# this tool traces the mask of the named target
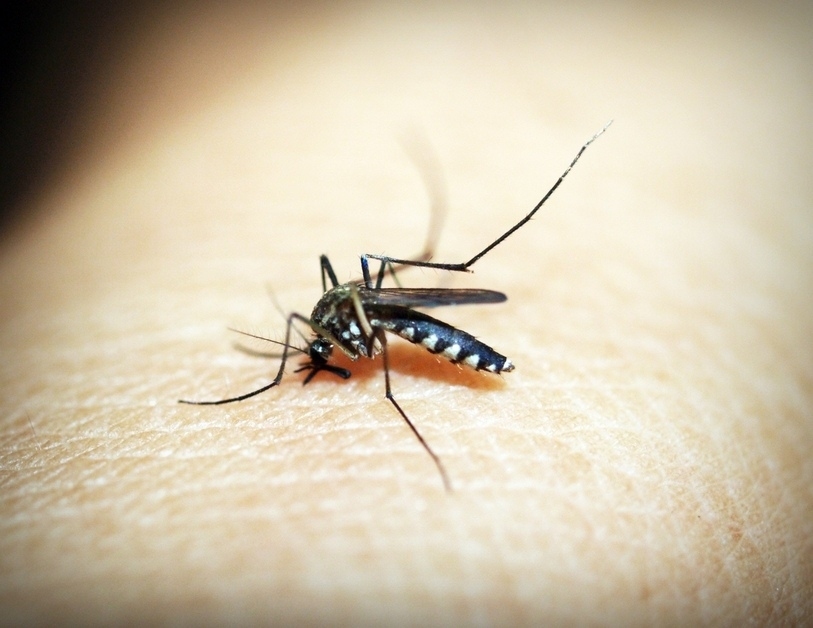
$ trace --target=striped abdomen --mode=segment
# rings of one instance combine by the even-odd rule
[[[377,306],[370,308],[366,308],[371,326],[393,333],[415,344],[421,345],[433,354],[441,355],[453,363],[465,365],[476,370],[485,370],[492,373],[509,372],[515,367],[510,360],[468,333],[420,312],[402,306]]]

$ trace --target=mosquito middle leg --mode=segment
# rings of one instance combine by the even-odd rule
[[[390,382],[389,359],[385,335],[383,331],[378,329],[377,338],[382,348],[383,358],[383,364],[385,380],[385,396],[393,405],[430,456],[434,462],[441,476],[445,488],[447,492],[452,492],[452,487],[446,471],[440,459],[434,452],[398,403],[393,395]]]

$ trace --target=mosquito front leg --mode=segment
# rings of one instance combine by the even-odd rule
[[[311,321],[307,318],[297,313],[292,313],[287,317],[286,331],[280,365],[277,375],[272,382],[260,388],[245,394],[230,398],[212,401],[201,401],[179,400],[179,403],[194,405],[217,405],[241,401],[250,398],[266,391],[278,385],[281,381],[283,377],[289,350],[291,349],[290,338],[294,320],[299,320],[311,326]]]
[[[445,488],[447,492],[452,492],[452,487],[445,469],[440,459],[434,452],[411,421],[395,399],[392,392],[390,381],[389,360],[385,334],[382,330],[377,330],[376,336],[382,348],[384,373],[385,377],[385,396],[393,405],[412,431],[434,462],[441,476]]]

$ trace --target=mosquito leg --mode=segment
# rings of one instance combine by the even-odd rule
[[[291,349],[290,338],[294,320],[299,320],[310,325],[310,320],[300,314],[292,313],[287,318],[286,332],[280,366],[277,374],[272,382],[256,390],[234,397],[220,400],[210,401],[201,401],[179,400],[179,403],[194,405],[217,405],[241,401],[250,398],[268,390],[273,387],[277,386],[281,381],[283,377],[289,349]]]
[[[468,268],[520,228],[525,225],[553,194],[570,172],[587,148],[606,131],[608,127],[613,123],[611,119],[605,126],[584,143],[566,169],[550,189],[530,212],[521,220],[484,249],[464,264],[464,268]]]
[[[397,276],[396,267],[392,264],[386,261],[386,265],[388,268],[394,284],[399,288],[403,287],[402,286]],[[382,272],[378,280],[377,284],[377,288],[380,289],[384,276],[387,272]]]
[[[411,261],[429,261],[433,256],[439,240],[448,210],[446,187],[440,174],[442,170],[438,159],[430,144],[423,137],[412,137],[409,142],[402,141],[402,146],[419,173],[429,196],[430,206],[430,221],[425,242],[422,252],[411,259]],[[367,263],[367,256],[362,256],[362,268],[365,287],[372,289],[380,289],[386,276],[392,276],[396,286],[401,287],[396,275],[399,269],[396,265],[383,260],[374,287]]]
[[[369,267],[368,259],[369,255],[361,255],[360,262],[361,260],[362,273],[363,281],[366,287],[371,289],[373,288],[373,284]],[[381,281],[380,275],[382,271],[380,269],[376,285],[380,285]],[[382,270],[383,268],[383,262],[382,264]]]
[[[386,397],[393,405],[412,431],[434,462],[441,476],[445,488],[447,492],[453,492],[451,484],[445,469],[440,459],[433,451],[403,410],[393,396],[390,383],[389,366],[389,362],[386,339],[383,331],[379,330],[377,336],[382,348],[385,380],[385,393]]]
[[[611,120],[598,132],[586,142],[582,146],[566,169],[549,190],[529,213],[486,247],[466,262],[460,263],[438,263],[421,260],[412,260],[393,258],[385,256],[372,254],[365,255],[371,259],[376,259],[393,267],[398,266],[408,266],[432,268],[443,270],[459,272],[472,272],[468,269],[485,255],[532,219],[535,214],[547,201],[558,188],[589,146],[605,132],[612,122]]]
[[[266,287],[268,295],[271,300],[274,307],[284,320],[287,319],[288,315],[282,307],[277,299],[275,294],[268,284]],[[308,340],[296,326],[294,330],[306,344],[308,344]],[[278,344],[282,344],[278,342],[270,339],[260,338]],[[231,329],[239,333],[246,333],[235,329]],[[298,350],[295,346],[291,348]],[[299,350],[305,354],[307,352]],[[323,285],[324,283],[324,275],[323,277]]]
[[[397,287],[402,287],[396,273],[400,269],[391,262],[389,258],[376,256],[368,254],[361,255],[361,261],[363,281],[367,288],[377,290],[381,289],[384,279],[387,275],[391,275]],[[375,283],[373,284],[372,276],[369,269],[369,259],[375,259],[380,262],[380,267],[376,277]],[[417,264],[409,263],[411,264],[401,264],[400,267],[408,266]],[[413,261],[421,262],[421,257]]]
[[[376,277],[375,283],[373,286],[372,276],[369,268],[369,264],[368,260],[375,257],[364,253],[360,258],[362,270],[363,282],[368,289],[373,289],[377,290],[382,287],[383,281],[387,274],[392,275],[397,286],[400,287],[400,284],[397,279],[395,266],[390,263],[387,258],[376,260],[380,262],[380,267]]]
[[[323,289],[323,293],[327,292],[326,275],[330,280],[332,284],[331,288],[339,285],[337,277],[327,256],[323,254],[320,257],[321,274]]]
[[[436,152],[424,134],[419,132],[408,138],[404,137],[401,142],[403,148],[415,166],[422,180],[430,201],[430,222],[422,253],[413,259],[424,261],[431,259],[437,246],[449,207],[447,189],[442,173],[443,169]]]

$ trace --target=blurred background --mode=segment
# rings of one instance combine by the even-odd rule
[[[31,2],[4,2],[0,8],[0,168],[0,230],[20,211],[21,201],[53,173],[62,156],[79,142],[78,132],[85,116],[85,108],[103,73],[110,68],[112,50],[120,49],[127,37],[137,31],[137,21],[145,19],[150,10],[145,2],[123,4],[79,2],[70,6],[63,3],[35,1]]]
[[[400,98],[413,123],[423,124],[420,100],[440,101],[445,72],[463,70],[470,94],[451,83],[447,97],[460,110],[476,110],[488,104],[476,91],[478,82],[491,82],[493,99],[532,101],[546,121],[576,119],[581,129],[593,129],[611,116],[634,123],[650,115],[653,152],[660,138],[677,135],[691,142],[696,129],[708,133],[716,155],[702,154],[703,146],[689,145],[686,159],[707,160],[727,159],[726,142],[745,140],[748,150],[766,151],[766,170],[780,158],[791,172],[809,135],[811,10],[807,2],[619,3],[488,3],[329,3],[243,2],[224,8],[215,3],[109,3],[5,2],[0,9],[2,34],[0,102],[0,202],[6,223],[44,181],[90,146],[100,156],[115,143],[134,138],[157,118],[166,121],[187,115],[255,71],[269,75],[288,63],[306,82],[319,76],[318,63],[332,64],[356,83],[356,101],[361,106],[392,104],[371,92],[391,90],[400,81]],[[360,60],[383,74],[368,74],[362,82],[352,76]],[[365,54],[382,55],[380,59],[362,58]],[[334,58],[324,46],[336,46]],[[597,112],[585,120],[584,111]]]

